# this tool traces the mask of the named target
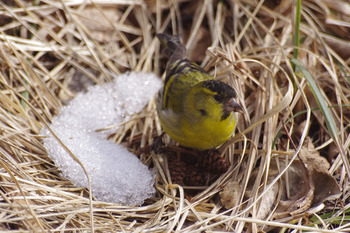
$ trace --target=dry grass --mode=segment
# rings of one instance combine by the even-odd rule
[[[0,57],[1,61],[0,82],[1,166],[0,229],[16,232],[55,231],[138,232],[199,232],[208,231],[253,232],[287,228],[323,232],[340,231],[349,232],[350,226],[345,212],[349,207],[349,175],[342,161],[349,156],[350,133],[349,22],[350,14],[348,1],[303,1],[299,59],[314,79],[332,114],[338,133],[332,138],[322,113],[316,109],[318,105],[305,78],[296,77],[290,61],[293,56],[294,7],[290,1],[254,1],[250,0],[218,1],[205,0],[201,1],[111,0],[80,1],[76,0],[40,1],[7,0],[0,3]],[[49,122],[63,104],[91,82],[99,84],[111,80],[108,70],[119,74],[128,70],[157,72],[161,77],[164,65],[154,33],[164,31],[181,35],[187,43],[189,57],[208,69],[214,75],[234,85],[246,114],[242,115],[237,128],[239,132],[225,147],[225,156],[232,165],[230,169],[208,186],[196,187],[200,191],[190,195],[187,187],[171,184],[166,155],[154,154],[142,158],[156,168],[158,177],[156,198],[147,200],[143,206],[136,207],[93,201],[87,189],[74,187],[71,183],[60,176],[59,172],[48,156],[39,135],[41,128]],[[331,162],[330,174],[335,177],[343,195],[334,202],[327,202],[323,211],[333,213],[334,218],[319,217],[320,224],[315,225],[308,221],[307,210],[289,217],[273,221],[273,210],[263,217],[260,202],[272,186],[268,181],[268,171],[273,160],[288,161],[295,159],[307,137],[311,138],[317,150]],[[154,114],[143,114],[149,112],[154,113],[154,103],[150,102],[144,112],[119,130],[114,140],[123,141],[123,135],[129,130],[140,140],[129,149],[133,150],[151,143],[153,139],[150,132],[160,134],[160,126]],[[219,203],[218,194],[229,180],[237,180],[240,185],[236,205],[227,210]],[[289,120],[286,127],[298,150],[291,150],[291,140],[283,132],[273,148],[273,143],[278,131]],[[254,184],[249,187],[249,177],[255,176]],[[306,112],[296,117],[291,116],[302,111]],[[77,82],[77,77],[86,77]],[[245,195],[249,188],[249,199]]]

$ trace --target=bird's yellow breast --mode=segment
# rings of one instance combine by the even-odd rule
[[[174,140],[183,146],[202,150],[214,148],[222,144],[229,139],[233,132],[235,128],[236,122],[236,118],[233,112],[230,116],[223,120],[214,120],[210,118],[206,117],[202,117],[194,119],[191,119],[187,117],[176,115],[172,113],[165,113],[165,115],[163,110],[163,114],[158,112],[164,131]]]

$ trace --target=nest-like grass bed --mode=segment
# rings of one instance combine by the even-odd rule
[[[350,116],[349,105],[350,87],[349,68],[350,34],[349,25],[350,14],[348,1],[307,0],[302,2],[299,12],[294,1],[254,1],[250,0],[214,1],[108,0],[81,1],[75,0],[41,1],[8,0],[0,2],[0,87],[1,146],[0,169],[0,229],[16,232],[211,232],[245,232],[297,230],[328,232],[349,232],[349,172]],[[180,35],[188,48],[188,57],[198,63],[214,76],[234,86],[245,113],[240,116],[235,136],[221,147],[222,156],[231,164],[228,171],[220,175],[208,176],[206,185],[192,187],[175,184],[171,180],[166,153],[143,153],[140,158],[157,171],[156,196],[145,201],[142,206],[124,206],[120,204],[100,202],[94,199],[86,188],[76,187],[62,177],[44,148],[40,131],[77,92],[85,90],[88,85],[105,83],[111,80],[110,72],[118,74],[129,71],[156,72],[161,78],[165,64],[156,36],[157,31]],[[118,129],[111,139],[135,152],[153,142],[154,136],[162,134],[153,99],[141,114]],[[305,151],[316,154],[326,165],[326,169],[313,168],[304,156]],[[299,183],[284,182],[288,167],[295,169],[299,166]],[[317,204],[312,198],[323,192],[322,186],[328,186],[328,181],[333,185]],[[303,193],[296,198],[292,194],[284,196],[283,189]],[[295,190],[304,187],[301,183],[308,183],[308,191]],[[301,13],[300,26],[298,19],[296,11]],[[328,178],[317,181],[322,174]]]

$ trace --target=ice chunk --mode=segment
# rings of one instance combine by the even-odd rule
[[[149,73],[138,73],[132,72],[115,77],[114,82],[90,87],[86,93],[80,93],[66,106],[62,107],[58,115],[54,118],[50,127],[62,141],[83,164],[87,170],[91,179],[92,193],[98,200],[129,205],[142,204],[144,200],[152,196],[154,191],[155,174],[146,167],[138,158],[123,147],[105,139],[106,133],[95,132],[95,130],[111,125],[120,123],[130,118],[131,115],[140,111],[161,87],[161,82],[155,74]],[[50,157],[61,171],[64,176],[80,187],[87,187],[87,179],[81,167],[71,157],[53,136],[45,127],[41,132],[45,137],[43,141]]]

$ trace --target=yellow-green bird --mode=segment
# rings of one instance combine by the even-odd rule
[[[220,81],[216,80],[196,64],[186,59],[186,48],[180,41],[179,36],[172,36],[165,34],[156,34],[161,42],[169,59],[166,70],[166,76],[164,86],[159,93],[157,103],[157,111],[163,129],[171,138],[183,146],[202,150],[211,149],[221,145],[231,137],[236,125],[236,119],[235,112],[241,112],[243,108],[234,100],[236,93],[232,87]]]

